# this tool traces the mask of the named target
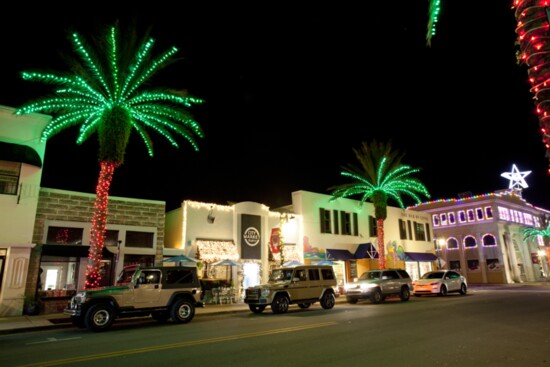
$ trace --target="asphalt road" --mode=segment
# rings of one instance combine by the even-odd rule
[[[389,298],[384,304],[374,305],[366,301],[355,305],[337,304],[333,310],[324,310],[317,304],[304,311],[293,305],[287,314],[277,315],[268,312],[258,315],[247,312],[198,318],[185,325],[160,325],[153,321],[117,324],[108,332],[94,333],[75,328],[4,335],[0,336],[0,363],[2,367],[21,366],[202,366],[458,366],[550,366],[550,334],[550,287],[508,288],[496,290],[479,288],[465,296],[455,295],[444,297],[413,297],[407,302]]]

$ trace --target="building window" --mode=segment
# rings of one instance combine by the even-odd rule
[[[425,223],[425,227],[426,233],[427,236],[426,241],[431,242],[430,230],[429,223]]]
[[[357,213],[353,213],[353,233],[355,236],[359,236],[358,223],[358,217]]]
[[[480,220],[484,220],[483,212],[482,208],[477,208],[475,209],[476,215],[477,220],[482,221]]]
[[[475,248],[477,244],[476,239],[472,236],[468,236],[464,238],[464,248]]]
[[[479,271],[479,260],[475,259],[473,260],[467,260],[468,266],[468,270],[471,271]]]
[[[21,162],[16,162],[4,161],[0,160],[0,194],[11,195],[16,195],[19,182],[21,167]]]
[[[449,263],[450,269],[455,271],[460,272],[461,270],[461,268],[460,261],[458,261],[454,260],[456,261],[450,261]]]
[[[468,222],[471,222],[475,220],[474,213],[473,209],[468,209],[467,212],[467,218]]]
[[[48,227],[46,243],[49,244],[55,244],[78,245],[82,245],[83,233],[83,228],[57,227],[52,226]]]
[[[322,208],[320,208],[320,227],[321,233],[331,233],[331,214],[330,210],[326,210]]]
[[[339,234],[339,230],[338,215],[338,210],[333,210],[333,220],[334,218],[333,222],[334,234]]]
[[[432,220],[434,227],[438,227],[440,225],[439,216],[440,215],[435,214],[433,215],[432,216]]]
[[[489,271],[496,271],[500,270],[500,265],[498,259],[488,259],[486,260],[487,264],[487,267]]]
[[[447,215],[445,213],[441,213],[443,214],[440,214],[441,224],[442,226],[447,225]]]
[[[400,239],[405,240],[407,239],[407,235],[406,224],[405,220],[399,219],[399,229]]]
[[[369,216],[369,236],[372,237],[376,237],[377,235],[377,225],[376,218],[372,216]]]
[[[484,247],[496,246],[496,237],[491,234],[485,234],[482,238],[482,243]]]
[[[447,240],[447,249],[450,250],[455,250],[459,248],[457,239],[453,237],[452,237]]]
[[[423,224],[421,223],[414,222],[414,228],[415,236],[415,240],[420,241],[425,241],[426,239],[425,235],[424,228]]]
[[[504,207],[500,207],[499,205],[498,209],[499,217],[501,220],[510,221],[510,214],[508,209]]]
[[[524,219],[524,223],[529,226],[533,226],[534,222],[533,220],[533,216],[531,214],[527,213],[523,213]]]
[[[465,223],[466,221],[466,215],[464,210],[460,210],[458,213],[458,217],[459,223]]]
[[[117,230],[106,230],[106,234],[105,243],[106,246],[118,246],[119,242],[118,244],[119,231]]]
[[[492,207],[488,206],[484,208],[485,210],[485,217],[488,219],[492,219],[493,217],[492,211]]]
[[[450,224],[454,225],[456,222],[455,214],[453,212],[449,212],[448,214],[448,218],[449,224]]]
[[[150,232],[126,231],[126,240],[125,247],[150,248],[154,248],[154,233]]]
[[[75,257],[51,256],[45,255],[41,257],[39,278],[37,288],[37,290],[41,296],[48,296],[52,297],[55,293],[51,294],[50,291],[61,290],[65,290],[65,295],[67,295],[67,290],[70,291],[76,290],[78,282],[79,266],[79,259]]]
[[[352,234],[351,229],[351,217],[350,213],[349,213],[342,211],[340,212],[341,226],[341,231],[343,235],[350,235]]]
[[[409,240],[412,240],[413,235],[411,234],[413,234],[412,225],[410,220],[408,220],[407,223],[409,235]]]

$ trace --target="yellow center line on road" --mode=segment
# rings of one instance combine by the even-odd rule
[[[221,337],[195,340],[183,342],[146,347],[113,352],[89,355],[48,361],[43,361],[39,363],[23,365],[19,367],[24,367],[41,366],[39,367],[55,366],[72,363],[89,361],[124,356],[135,354],[151,352],[169,349],[180,348],[206,344],[242,339],[292,332],[336,325],[336,322],[321,323],[270,330],[232,335]]]

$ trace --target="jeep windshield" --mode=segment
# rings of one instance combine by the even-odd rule
[[[290,281],[292,278],[293,269],[274,269],[270,275],[269,281],[271,282],[284,281]]]
[[[359,279],[360,280],[371,280],[380,279],[381,277],[381,271],[369,271],[371,272],[367,272],[363,273]]]

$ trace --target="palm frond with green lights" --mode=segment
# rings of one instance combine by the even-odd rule
[[[528,240],[532,238],[540,236],[544,238],[550,238],[550,224],[549,222],[547,227],[543,229],[540,229],[532,227],[527,227],[523,229],[523,231],[524,241]]]

